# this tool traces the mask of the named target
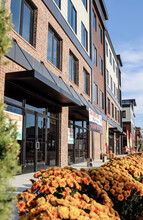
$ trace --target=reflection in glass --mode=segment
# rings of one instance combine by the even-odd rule
[[[12,0],[11,3],[11,8],[12,18],[12,22],[14,25],[13,29],[17,32],[19,33],[20,25],[20,20],[21,6],[21,1],[19,0]]]
[[[23,18],[23,24],[22,33],[22,37],[30,43],[30,18],[31,12],[29,7],[24,3]]]

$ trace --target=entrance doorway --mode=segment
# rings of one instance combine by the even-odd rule
[[[25,131],[26,135],[25,134],[26,139],[25,144],[25,167],[27,172],[32,172],[43,168],[46,166],[46,162],[47,144],[46,145],[47,140],[46,129],[47,131],[46,121],[47,119],[37,113],[32,113],[26,112],[26,127]]]

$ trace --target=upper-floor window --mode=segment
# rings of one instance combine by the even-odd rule
[[[103,76],[103,61],[101,57],[99,55],[99,62],[100,72]]]
[[[106,54],[108,58],[108,43],[106,41]]]
[[[93,43],[93,61],[97,67],[97,50],[95,46],[94,45]]]
[[[114,87],[114,95],[116,95],[116,88],[115,83],[113,83]]]
[[[94,12],[94,9],[93,11],[93,26],[95,30],[97,30],[96,23],[96,16]]]
[[[110,77],[110,86],[111,92],[113,90],[112,79],[111,75]]]
[[[89,95],[90,93],[90,77],[88,72],[84,69],[83,70],[83,91],[87,94]]]
[[[108,112],[110,115],[110,99],[108,97]]]
[[[61,69],[61,41],[62,43],[61,39],[58,34],[54,31],[52,27],[49,27],[48,32],[48,43],[47,58],[50,62],[54,64],[57,68]]]
[[[100,89],[100,108],[104,109],[104,96],[102,91]]]
[[[107,76],[106,75],[107,79],[107,83],[109,87],[109,72],[110,71],[106,70]]]
[[[115,73],[115,62],[113,58],[113,69]]]
[[[87,0],[82,0],[83,3],[87,11]]]
[[[70,50],[69,59],[69,79],[73,81],[75,84],[78,84],[78,59],[74,56],[72,52]]]
[[[70,25],[76,34],[77,19],[77,13],[71,1],[72,0],[68,0],[68,21]]]
[[[126,111],[122,111],[122,118],[126,118]]]
[[[59,8],[61,8],[61,0],[54,0]]]
[[[114,104],[112,102],[112,116],[114,119]]]
[[[118,110],[118,122],[120,122],[120,112]]]
[[[12,22],[14,25],[14,30],[18,33],[27,41],[32,45],[34,44],[34,11],[36,8],[33,4],[26,0],[11,0],[11,8],[12,18]]]
[[[117,120],[117,108],[115,106],[115,120]]]
[[[87,31],[83,23],[81,21],[81,40],[82,44],[85,48],[88,52],[88,36]]]
[[[109,51],[109,59],[111,66],[112,64],[112,55],[110,49]]]
[[[99,39],[102,44],[102,30],[99,24]]]
[[[95,105],[96,104],[98,104],[98,87],[94,82],[94,93],[93,97]]]

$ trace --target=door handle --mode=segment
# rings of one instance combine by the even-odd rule
[[[38,140],[36,143],[36,149],[39,150],[40,148],[40,142]]]

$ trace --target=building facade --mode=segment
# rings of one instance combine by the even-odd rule
[[[105,144],[106,140],[106,124],[107,118],[106,114],[107,96],[106,78],[105,45],[105,22],[108,18],[106,8],[103,0],[92,0],[94,1],[82,0],[79,1],[71,0],[6,0],[5,5],[12,14],[12,21],[14,25],[11,35],[12,41],[12,47],[2,61],[10,61],[10,64],[6,66],[1,66],[0,75],[0,96],[7,105],[6,112],[9,116],[18,121],[19,127],[19,132],[18,141],[21,147],[20,160],[23,172],[32,172],[48,166],[65,166],[84,161],[91,156],[94,159],[100,159],[102,154],[106,152]],[[117,116],[120,109],[117,97],[113,99],[117,109]],[[115,122],[114,127],[120,127],[119,117]],[[96,122],[92,130],[91,121],[93,122],[93,116]],[[120,86],[117,79],[116,85],[119,91]]]
[[[122,62],[120,55],[116,55],[114,48],[107,30],[106,29],[105,42],[106,70],[106,78],[107,98],[107,104],[109,120],[109,147],[111,151],[117,154],[121,154],[121,143],[122,127],[122,123],[121,110],[122,112],[121,103],[121,70],[120,70],[123,65]]]
[[[142,145],[142,131],[141,127],[135,127],[135,147],[137,150],[140,146],[141,143]]]
[[[127,134],[123,136],[123,145],[122,145],[123,147],[122,152],[125,153],[126,151],[125,145],[126,146],[128,145],[127,140],[128,137],[130,144],[129,142],[130,147],[129,148],[132,146],[133,149],[135,146],[135,115],[134,108],[136,105],[136,100],[134,99],[124,99],[126,100],[122,100],[122,115],[123,127],[123,131]]]

